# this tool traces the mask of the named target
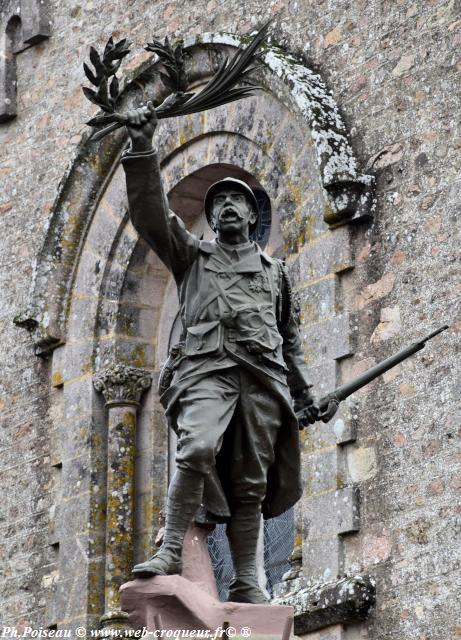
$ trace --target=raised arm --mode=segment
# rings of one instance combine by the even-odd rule
[[[186,229],[181,219],[169,210],[168,203],[163,186],[157,153],[152,146],[152,138],[157,125],[157,119],[151,103],[146,107],[129,112],[127,126],[131,141],[131,150],[123,155],[122,162],[126,174],[128,198],[131,219],[134,226],[172,273],[177,281],[181,280],[184,273],[197,256],[199,243],[198,239]]]

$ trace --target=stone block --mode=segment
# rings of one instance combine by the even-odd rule
[[[68,334],[74,340],[80,340],[85,338],[92,340],[94,334],[97,316],[99,300],[94,297],[83,297],[79,298],[75,296],[73,298],[68,321]],[[107,319],[104,315],[104,320],[101,324]]]
[[[335,360],[331,359],[309,356],[306,352],[307,347],[305,341],[303,341],[303,349],[308,367],[308,378],[313,385],[316,393],[319,398],[325,396],[336,388],[337,384],[337,364]]]
[[[279,104],[274,103],[274,113],[267,119],[268,112],[261,113],[260,105],[256,97],[252,97],[244,101],[237,101],[229,111],[227,126],[233,131],[240,133],[247,132],[253,130],[255,140],[260,143],[267,142],[269,145],[277,131],[277,120],[283,117],[283,107]]]
[[[84,339],[77,342],[70,341],[65,345],[55,350],[53,354],[52,377],[55,386],[59,386],[69,383],[73,383],[84,377],[88,377],[92,370],[93,355],[94,347],[93,339]]]
[[[172,276],[160,262],[151,258],[156,256],[149,248],[144,256],[144,251],[145,243],[140,241],[135,250],[130,261],[130,265],[125,275],[125,280],[123,290],[123,301],[135,304],[140,302],[153,307],[160,307],[163,300],[166,285]],[[141,265],[136,264],[140,253],[143,261]]]
[[[138,413],[137,432],[137,451],[139,455],[144,455],[151,456],[156,444],[160,447],[160,451],[166,452],[168,437],[168,430],[166,424],[166,420],[163,419],[163,409],[160,404],[157,392],[157,384],[158,382],[157,375],[153,375],[150,398],[151,402],[143,401],[143,410]],[[160,423],[157,419],[160,418]]]
[[[84,416],[90,414],[93,406],[93,395],[95,392],[93,388],[92,375],[90,374],[80,379],[77,379],[67,383],[64,398],[64,412],[66,421]]]
[[[332,535],[337,533],[337,513],[338,507],[337,503],[339,492],[332,490],[322,495],[310,496],[306,496],[302,498],[304,507],[303,522],[303,532],[307,541],[318,540],[325,536]]]
[[[153,543],[152,536],[153,538],[152,524],[153,504],[152,493],[151,491],[141,492],[136,489],[135,500],[134,525],[134,529],[138,542],[138,546],[142,538],[147,538]],[[148,557],[152,556],[153,548],[153,544],[145,554],[138,552],[138,556],[139,562],[143,562]],[[140,538],[140,533],[144,534]],[[143,546],[147,546],[146,542]]]
[[[90,459],[88,455],[83,454],[72,458],[66,458],[63,462],[61,477],[60,489],[61,499],[66,500],[82,493],[87,492],[92,490],[92,481],[90,463]]]
[[[120,224],[128,209],[128,204],[124,171],[121,165],[119,165],[101,200],[100,207],[107,209],[107,213],[116,218]]]
[[[190,114],[177,118],[176,122],[179,140],[182,144],[189,142],[201,136],[204,131],[205,120],[202,115],[202,113],[193,113],[195,114]]]
[[[332,531],[327,531],[315,539],[308,538],[303,541],[302,555],[303,557],[303,574],[308,576],[310,582],[324,582],[336,579],[340,574],[342,570],[342,563],[341,559],[342,547],[342,542],[338,535]],[[321,517],[319,512],[318,517]]]
[[[338,494],[336,498],[337,516],[337,530],[339,535],[347,534],[358,531],[360,527],[360,512],[359,507],[360,503],[359,496],[360,496],[358,487],[344,487],[338,491]]]
[[[340,404],[337,412],[331,421],[332,428],[336,438],[336,445],[343,445],[356,441],[357,423],[357,418],[355,402],[350,398]]]
[[[117,324],[116,326],[118,333],[138,339],[142,339],[152,342],[156,339],[160,313],[160,309],[149,306],[133,305],[126,303],[118,306],[117,311]]]
[[[98,337],[101,339],[105,339],[109,334],[113,334],[117,332],[118,315],[120,303],[118,299],[103,297],[98,300],[97,312],[92,316],[88,317],[88,319],[84,318],[82,324],[91,327],[90,332],[83,333],[86,330],[83,328],[82,337],[87,337],[88,340],[93,340],[93,334],[97,331]]]
[[[81,255],[83,259],[86,252],[90,252],[100,257],[102,264],[106,265],[108,252],[112,249],[114,245],[117,241],[116,236],[120,232],[121,222],[119,218],[112,214],[108,207],[100,207],[94,221],[89,230],[86,240],[84,254]],[[85,266],[84,264],[79,266]]]
[[[95,367],[102,368],[108,366],[114,362],[120,362],[129,366],[151,369],[156,366],[156,346],[144,341],[138,341],[135,339],[117,338],[104,340],[100,342],[97,354],[95,358]]]
[[[249,98],[254,105],[255,114],[252,119],[254,121],[248,124],[247,119],[248,119],[246,105],[248,101],[240,102],[233,120],[237,126],[236,131],[247,131],[252,128],[250,138],[254,140],[257,145],[269,150],[270,155],[270,148],[274,141],[280,133],[280,124],[284,122],[286,116],[289,116],[289,112],[283,104],[271,96],[269,100],[269,104],[262,106],[260,101],[256,98]]]
[[[302,156],[311,155],[312,162],[316,162],[314,154],[309,148],[312,144],[310,139],[303,136],[297,124],[290,118],[286,118],[278,127],[275,139],[270,147],[269,152],[275,163],[283,173],[289,171],[293,163],[294,159]]]
[[[306,345],[306,354],[308,361],[317,362],[320,360],[334,360],[343,358],[354,353],[355,348],[351,334],[351,319],[348,313],[336,316],[330,319],[308,327],[302,327],[301,332],[304,344]]]
[[[305,328],[312,324],[320,323],[328,320],[337,313],[341,311],[338,301],[338,283],[335,276],[303,286],[298,292],[301,306],[301,326]]]
[[[127,216],[125,223],[125,226],[120,229],[121,233],[119,238],[116,241],[115,252],[114,252],[112,269],[117,267],[125,273],[127,268],[131,261],[134,252],[139,243],[143,242]]]
[[[94,452],[99,449],[104,450],[107,436],[106,417],[106,411],[101,399],[100,406],[97,410],[79,415],[71,414],[60,423],[57,437],[59,438],[59,448],[62,461],[68,460],[86,452],[89,457],[92,447]],[[94,399],[98,399],[97,394]]]
[[[82,620],[84,628],[86,625],[86,604],[88,596],[88,585],[86,573],[80,573],[71,577],[67,578],[66,570],[64,566],[60,572],[61,576],[57,586],[54,609],[54,620],[66,620],[66,629],[73,629],[75,634],[78,619]]]
[[[312,452],[304,455],[303,458],[302,470],[304,491],[306,496],[313,496],[338,489],[338,484],[343,482],[338,473],[338,459],[339,451],[335,445],[330,448]]]
[[[91,498],[90,492],[82,492],[81,494],[62,500],[57,504],[55,516],[55,531],[60,544],[59,553],[60,562],[69,567],[72,565],[78,567],[80,563],[84,561],[85,555],[85,551],[88,547],[89,505]]]
[[[301,277],[306,280],[312,280],[321,278],[330,273],[338,274],[353,268],[354,263],[351,251],[351,240],[350,236],[351,232],[349,227],[343,226],[330,231],[323,236],[305,246],[299,256]]]
[[[98,298],[104,274],[104,269],[101,267],[104,265],[106,256],[99,255],[88,251],[85,251],[82,255],[80,266],[76,278],[74,286],[74,293],[89,296],[94,296]]]
[[[374,478],[378,472],[378,462],[375,449],[372,447],[347,447],[346,451],[348,472],[353,482],[362,482]]]
[[[396,279],[395,273],[391,272],[386,272],[380,279],[373,283],[369,284],[359,293],[355,297],[353,303],[353,308],[356,310],[361,310],[371,303],[372,303],[386,296],[393,290]]]

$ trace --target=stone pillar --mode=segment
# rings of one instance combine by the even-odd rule
[[[106,547],[105,576],[105,612],[101,619],[102,627],[110,629],[122,629],[128,627],[128,615],[121,610],[119,588],[129,578],[133,564],[134,489],[136,415],[142,393],[151,386],[151,372],[117,363],[95,374],[93,381],[95,389],[103,394],[108,412],[107,481]]]

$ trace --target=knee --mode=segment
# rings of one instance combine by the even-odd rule
[[[260,503],[264,500],[266,493],[267,482],[262,479],[259,481],[253,481],[249,482],[242,479],[234,483],[232,489],[232,502],[238,504],[253,503],[251,504]]]
[[[215,452],[213,444],[205,440],[189,439],[179,441],[176,456],[176,462],[178,467],[192,469],[201,473],[208,474],[215,463]]]

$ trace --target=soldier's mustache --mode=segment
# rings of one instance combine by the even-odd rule
[[[222,210],[219,217],[221,217],[219,218],[226,217],[228,214],[235,215],[240,219],[243,219],[243,216],[241,212],[232,206],[229,206]]]

